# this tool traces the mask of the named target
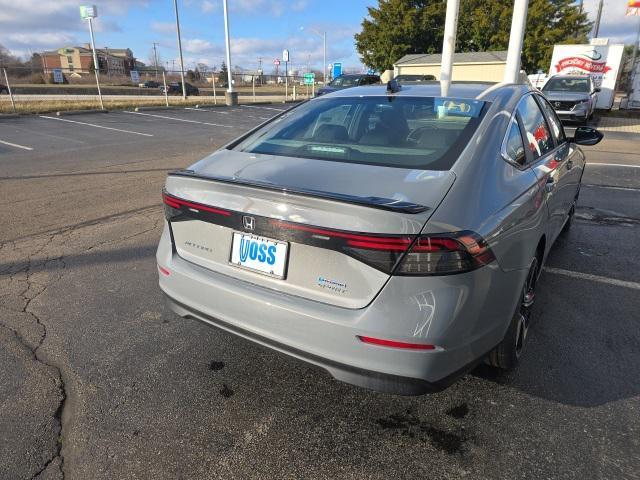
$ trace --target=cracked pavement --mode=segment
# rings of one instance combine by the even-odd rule
[[[376,478],[640,478],[640,334],[637,324],[640,301],[636,290],[544,273],[526,361],[517,371],[499,375],[483,366],[440,394],[408,398],[374,393],[336,382],[321,370],[196,323],[178,318],[162,305],[154,256],[163,221],[160,193],[166,170],[188,165],[241,132],[182,131],[183,127],[145,119],[125,127],[157,133],[153,141],[100,132],[99,148],[50,150],[0,155],[0,262],[0,479],[45,479]],[[636,245],[640,226],[640,169],[625,170],[589,164],[576,220],[569,235],[559,241],[548,260],[548,266],[640,283]],[[633,152],[639,137],[608,135],[604,143],[587,153],[589,161],[611,162],[617,152]],[[54,121],[56,130],[41,132],[94,143],[85,131],[65,130]],[[41,130],[43,124],[20,118],[15,131]],[[89,123],[124,121],[108,115],[90,117]],[[193,118],[207,118],[198,111]]]

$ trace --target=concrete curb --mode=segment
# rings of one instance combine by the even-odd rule
[[[63,116],[74,115],[90,113],[109,113],[109,111],[105,109],[106,110],[96,109],[89,109],[85,110],[81,110],[61,111],[57,111],[56,114],[58,116]]]
[[[21,115],[17,113],[12,113],[8,114],[0,114],[0,120],[2,119],[6,119],[19,118]]]

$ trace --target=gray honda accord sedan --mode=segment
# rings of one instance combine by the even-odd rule
[[[567,137],[552,107],[539,92],[521,84],[452,83],[448,96],[440,97],[440,84],[391,84],[354,88],[326,95],[288,110],[184,170],[169,173],[163,195],[166,220],[157,253],[160,286],[171,308],[180,316],[198,320],[324,368],[336,379],[368,388],[400,394],[418,394],[442,389],[483,360],[498,368],[513,368],[523,356],[537,284],[543,263],[556,238],[571,224],[586,160],[579,145],[593,145],[603,137],[597,130],[579,126],[573,138]]]

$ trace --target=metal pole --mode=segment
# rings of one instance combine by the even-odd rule
[[[285,102],[286,102],[288,95],[288,61],[285,61]]]
[[[528,0],[515,0],[512,21],[504,78],[504,83],[519,83],[521,60],[521,55],[526,23],[528,7]]]
[[[164,88],[165,101],[167,108],[169,105],[168,98],[168,94],[166,82],[165,72],[163,71],[162,73]]]
[[[453,62],[453,56],[455,49],[457,25],[459,9],[459,0],[447,0],[445,24],[443,43],[440,80],[441,90],[441,96],[447,97],[451,81]]]
[[[5,80],[6,81],[7,87],[11,102],[14,114],[15,112],[16,114],[16,108],[11,88],[8,78],[6,68],[3,68]]]
[[[252,86],[253,102],[257,101],[256,100],[255,95],[255,76],[252,75]]]
[[[100,87],[99,76],[99,65],[96,52],[95,45],[93,30],[92,25],[92,18],[90,17],[88,18],[89,24],[90,36],[93,55],[94,65],[94,69],[97,87],[100,105],[101,109],[104,110],[104,106]]]
[[[182,50],[180,29],[179,20],[179,15],[178,11],[177,0],[174,0],[174,7],[176,22],[176,27],[178,47],[179,51],[180,63],[181,70],[180,71],[182,87],[182,95],[184,100],[186,100],[186,92],[184,74],[184,66]]]
[[[155,78],[157,82],[158,76],[158,60],[156,46],[159,45],[155,42],[153,42],[154,56],[155,74]]]
[[[327,51],[326,36],[326,32],[323,32],[323,81],[325,86],[327,82],[327,65],[326,61]]]
[[[627,92],[629,96],[633,87],[633,81],[636,74],[635,64],[638,51],[638,45],[640,41],[640,17],[639,19],[638,28],[635,41],[632,55],[631,60],[631,68],[629,78]]]
[[[594,33],[592,38],[597,38],[599,33],[600,24],[603,6],[603,0],[600,0],[599,2],[597,15],[594,27]]]
[[[213,91],[214,101],[214,105],[217,105],[217,98],[215,81],[216,79],[213,71],[212,74],[212,81]]]
[[[231,66],[230,43],[229,31],[228,10],[227,0],[223,0],[224,30],[225,28],[225,38],[226,54],[227,66],[228,86],[227,91],[230,93],[234,91],[233,86],[232,79]]]

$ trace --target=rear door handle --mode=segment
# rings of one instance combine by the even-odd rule
[[[545,185],[545,189],[547,193],[552,193],[555,187],[555,182],[554,178],[550,177],[548,177],[548,178]]]

